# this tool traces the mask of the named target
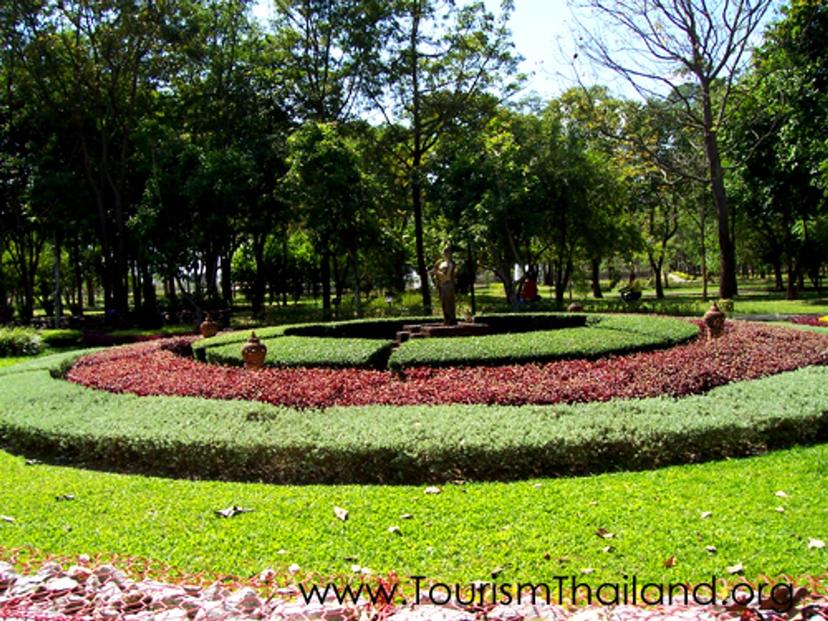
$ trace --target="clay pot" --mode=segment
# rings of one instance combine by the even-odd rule
[[[199,330],[201,334],[204,338],[209,338],[214,336],[219,332],[220,325],[212,319],[212,317],[208,314],[203,322],[199,325]]]
[[[267,350],[267,348],[253,332],[250,338],[246,343],[242,350],[242,355],[244,362],[244,368],[254,370],[263,368]]]
[[[703,321],[707,329],[709,339],[710,338],[717,338],[723,335],[726,315],[720,311],[716,303],[714,302],[704,316]]]
[[[567,311],[571,313],[579,312],[583,312],[584,310],[583,306],[579,303],[572,303],[568,306]]]

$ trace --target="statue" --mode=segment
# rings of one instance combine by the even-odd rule
[[[455,275],[456,265],[452,258],[451,248],[446,247],[443,252],[442,260],[437,263],[432,271],[437,289],[440,298],[445,325],[454,325],[457,323],[455,305]]]

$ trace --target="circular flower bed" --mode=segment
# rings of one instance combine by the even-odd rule
[[[754,379],[811,365],[828,363],[828,336],[748,323],[730,323],[723,338],[711,341],[701,339],[665,350],[590,360],[566,360],[547,363],[490,367],[410,368],[403,377],[388,371],[353,369],[267,369],[254,372],[200,363],[172,352],[169,341],[143,344],[105,351],[81,358],[70,370],[66,378],[85,387],[142,395],[194,396],[215,399],[241,399],[300,408],[377,404],[400,405],[466,403],[512,405],[570,403],[668,395],[676,397],[699,393],[730,382]]]

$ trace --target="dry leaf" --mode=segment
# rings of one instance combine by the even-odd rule
[[[775,511],[779,513],[783,513],[785,512],[785,508],[781,506],[777,506],[779,507],[776,507]]]
[[[55,497],[57,501],[71,501],[75,499],[75,495],[73,494],[62,494],[64,495],[59,495]]]
[[[345,556],[344,559],[346,562],[350,562],[355,563],[359,560],[357,556],[350,555],[352,556]]]
[[[495,579],[505,570],[501,567],[499,567],[495,569],[490,573],[492,579]]]
[[[613,546],[606,546],[601,550],[605,553],[611,553],[615,550]]]
[[[401,515],[401,519],[406,520],[414,519],[412,518],[415,517],[411,514],[406,513],[406,514]]]
[[[12,517],[4,515],[0,515],[0,521],[3,521],[9,523],[15,523],[15,519]]]
[[[425,487],[424,493],[433,495],[440,494],[442,490],[439,487],[435,486],[430,486],[426,488]]]
[[[25,462],[26,465],[29,466],[39,465],[43,463],[39,460],[35,459],[27,459]]]
[[[665,560],[664,565],[667,568],[672,568],[676,566],[677,562],[676,556],[675,555],[671,555],[668,559]]]
[[[244,513],[252,512],[254,510],[234,505],[230,507],[223,509],[215,511],[215,513],[218,517],[227,518],[231,518]]]
[[[707,519],[711,517],[713,512],[707,511],[700,513],[700,519]]]
[[[826,549],[826,543],[820,539],[809,538],[808,545],[808,549]]]
[[[349,514],[347,510],[338,506],[334,506],[333,511],[335,515],[339,520],[343,521],[347,521]]]
[[[717,553],[717,549],[715,546],[709,545],[710,546],[706,546],[705,549],[708,553],[712,554],[716,554]]]
[[[780,491],[775,492],[775,496],[782,498],[784,498],[788,497],[788,494],[784,491],[780,490]]]
[[[593,574],[595,570],[592,568],[585,568],[581,570],[581,573],[585,575]]]
[[[537,489],[541,489],[542,485],[541,483],[536,483],[532,486]]]
[[[601,527],[596,530],[595,533],[597,536],[606,539],[610,539],[614,538],[614,534],[606,530],[605,528]]]
[[[551,554],[547,552],[543,556],[544,560],[548,561],[551,560]]]
[[[388,528],[388,532],[395,535],[402,536],[402,532],[399,526],[391,526]]]
[[[744,571],[744,567],[742,563],[737,563],[737,564],[727,567],[726,570],[730,575],[742,574]]]
[[[288,567],[288,571],[292,574],[296,574],[300,571],[300,567],[298,564],[294,563]]]

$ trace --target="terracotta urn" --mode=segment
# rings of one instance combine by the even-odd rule
[[[709,339],[710,338],[717,338],[723,335],[726,315],[720,311],[716,303],[714,302],[704,316],[703,321],[707,329]]]
[[[567,309],[569,313],[581,312],[585,311],[584,310],[583,306],[579,303],[575,302],[575,303],[570,303]]]
[[[254,370],[263,368],[267,352],[267,348],[253,332],[250,338],[242,349],[242,355],[244,362],[244,368]]]
[[[215,322],[209,313],[199,327],[200,334],[205,338],[209,338],[215,336],[218,332],[220,327],[219,323]]]

